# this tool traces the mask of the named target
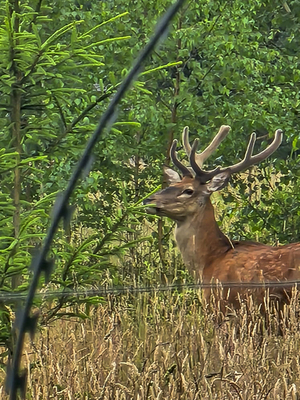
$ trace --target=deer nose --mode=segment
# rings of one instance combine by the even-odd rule
[[[155,203],[153,198],[151,197],[144,200],[143,199],[143,204],[146,205],[150,204],[151,205],[144,210],[149,214],[153,214],[153,215],[157,214],[158,209],[156,204]]]
[[[152,198],[148,198],[143,200],[143,205],[146,205],[153,202],[153,199]]]

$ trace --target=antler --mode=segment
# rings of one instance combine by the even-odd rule
[[[271,144],[264,150],[256,155],[252,156],[254,146],[256,139],[256,134],[252,132],[245,155],[244,159],[240,162],[233,165],[225,169],[230,171],[231,175],[233,173],[239,172],[266,159],[275,152],[282,142],[283,132],[281,129],[275,130],[275,135],[273,140]]]
[[[197,165],[200,169],[208,157],[212,154],[227,135],[231,127],[226,125],[222,125],[219,130],[219,131],[207,148],[203,152],[199,154],[195,154],[195,161]],[[188,176],[192,177],[193,176],[190,170],[179,161],[176,154],[177,140],[175,139],[172,144],[170,151],[170,155],[172,160],[174,164],[181,172],[184,176]],[[192,148],[189,143],[189,127],[187,126],[183,129],[182,138],[182,142],[187,155],[190,157],[192,150]],[[200,170],[208,177],[210,177],[210,173]],[[196,171],[191,163],[192,168],[196,174]],[[206,182],[207,181],[211,178],[207,178]]]
[[[189,127],[184,127],[182,135],[182,141],[186,152],[189,157],[191,166],[197,178],[201,183],[205,183],[212,179],[216,175],[220,173],[227,172],[231,174],[241,171],[268,158],[272,154],[274,153],[281,143],[283,134],[281,129],[276,130],[273,142],[263,151],[256,155],[252,155],[256,139],[256,134],[252,132],[245,155],[243,160],[231,166],[223,168],[218,167],[210,171],[205,171],[201,168],[206,159],[212,154],[229,132],[231,126],[222,125],[219,130],[219,131],[210,144],[202,153],[198,154],[196,152],[199,143],[199,139],[195,139],[191,147],[189,143]],[[170,152],[171,158],[175,166],[180,170],[183,175],[192,177],[191,171],[178,160],[176,153],[177,140],[174,140]]]
[[[216,150],[219,145],[225,138],[228,134],[231,128],[227,125],[222,125],[219,130],[219,131],[216,135],[212,141],[206,148],[203,152],[199,154],[195,154],[195,160],[199,167],[201,168],[208,157]],[[189,143],[189,127],[184,127],[182,135],[182,139],[183,145],[187,155],[190,157],[191,152],[192,148]]]
[[[190,162],[193,169],[196,175],[197,179],[199,179],[201,183],[206,183],[216,175],[220,173],[227,172],[231,174],[239,172],[268,158],[272,154],[274,153],[281,143],[283,134],[281,129],[276,130],[274,139],[272,143],[263,151],[256,155],[252,155],[254,146],[256,139],[256,134],[252,132],[245,155],[243,160],[231,166],[224,168],[217,167],[216,169],[207,172],[202,170],[197,163],[195,159],[196,157],[196,151],[198,146],[199,140],[197,139],[195,140],[191,149],[190,156]]]
[[[175,140],[174,138],[170,151],[170,156],[175,166],[179,169],[183,176],[186,176],[193,177],[193,176],[190,170],[178,160],[176,152],[177,142],[176,138]]]

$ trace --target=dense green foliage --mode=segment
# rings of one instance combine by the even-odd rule
[[[118,117],[111,130],[98,142],[93,170],[77,189],[72,200],[77,209],[67,233],[59,232],[51,254],[55,259],[56,267],[50,287],[68,290],[94,284],[153,283],[159,280],[173,280],[177,266],[169,235],[171,228],[168,223],[160,227],[160,235],[152,234],[154,240],[137,247],[137,242],[148,238],[150,230],[143,227],[143,218],[136,202],[160,184],[162,163],[169,164],[168,151],[173,138],[179,136],[183,126],[190,125],[192,139],[201,134],[201,143],[206,144],[222,123],[232,125],[231,135],[220,147],[216,155],[217,162],[226,165],[242,157],[250,133],[255,130],[260,138],[256,151],[264,147],[277,127],[285,130],[285,142],[275,154],[273,165],[280,174],[280,183],[272,178],[268,160],[262,168],[242,178],[236,177],[227,195],[224,216],[228,233],[234,238],[256,238],[271,243],[299,240],[298,161],[299,136],[298,131],[300,69],[299,64],[299,4],[257,0],[247,2],[207,0],[187,3],[174,21],[168,37],[155,52],[120,106]],[[105,2],[91,1],[0,1],[0,48],[1,52],[0,111],[1,149],[0,154],[1,189],[0,291],[26,291],[29,276],[28,268],[33,250],[42,240],[49,224],[51,206],[58,192],[64,189],[74,166],[108,102],[130,67],[135,57],[151,35],[157,19],[169,5],[171,1],[147,2],[142,0]],[[11,308],[2,303],[0,341],[8,346]],[[65,296],[45,310],[44,322],[50,320],[65,306],[78,300]],[[169,262],[162,253],[163,244],[170,244]],[[259,198],[252,194],[259,189]]]

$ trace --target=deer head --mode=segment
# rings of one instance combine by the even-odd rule
[[[168,217],[178,222],[182,221],[189,216],[196,216],[204,210],[212,193],[221,189],[227,184],[229,179],[232,174],[242,171],[268,158],[279,146],[282,140],[282,131],[278,129],[275,133],[274,141],[264,150],[256,155],[252,155],[256,137],[255,132],[251,135],[246,152],[243,160],[233,165],[224,168],[218,167],[210,171],[206,171],[202,169],[204,162],[215,150],[230,131],[230,126],[223,125],[208,147],[200,154],[196,153],[199,141],[197,138],[191,147],[189,143],[189,131],[187,126],[183,129],[182,140],[184,148],[189,158],[191,168],[187,167],[178,160],[176,152],[177,140],[174,140],[170,151],[171,158],[174,164],[182,174],[182,179],[177,172],[169,168],[165,168],[164,172],[170,185],[169,187],[156,193],[143,203],[152,205],[146,211],[150,213]]]

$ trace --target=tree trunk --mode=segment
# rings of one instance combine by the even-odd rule
[[[12,142],[16,152],[18,153],[16,157],[16,164],[19,165],[21,158],[22,151],[21,138],[21,89],[19,85],[21,78],[21,73],[15,60],[16,59],[15,48],[18,44],[18,40],[16,36],[19,31],[19,18],[18,16],[20,12],[18,0],[14,0],[10,2],[10,15],[15,14],[14,24],[11,28],[11,42],[10,57],[12,62],[10,72],[15,78],[15,83],[12,87],[11,96],[11,113],[10,117],[11,121],[11,130]],[[14,185],[12,194],[12,198],[14,206],[13,225],[14,223],[14,237],[18,238],[20,230],[20,207],[21,185],[21,172],[19,167],[17,166],[14,171]],[[12,288],[14,289],[18,287],[22,276],[17,275],[12,278]]]
[[[180,71],[178,65],[176,68],[176,73],[174,87],[174,99],[173,106],[171,112],[171,121],[174,125],[177,121],[177,111],[178,105],[177,98],[179,94],[180,88]],[[158,247],[160,259],[163,265],[165,265],[165,259],[163,247],[163,221],[161,218],[158,222]],[[170,151],[174,138],[174,128],[172,127],[169,133],[167,151],[165,161],[165,165],[170,166]],[[180,30],[182,23],[181,17],[179,14],[177,29]],[[181,50],[181,39],[178,39],[177,46],[177,50]],[[162,184],[162,188],[165,188],[168,183],[163,180]],[[177,59],[178,62],[178,56]],[[161,175],[164,176],[164,174]]]

